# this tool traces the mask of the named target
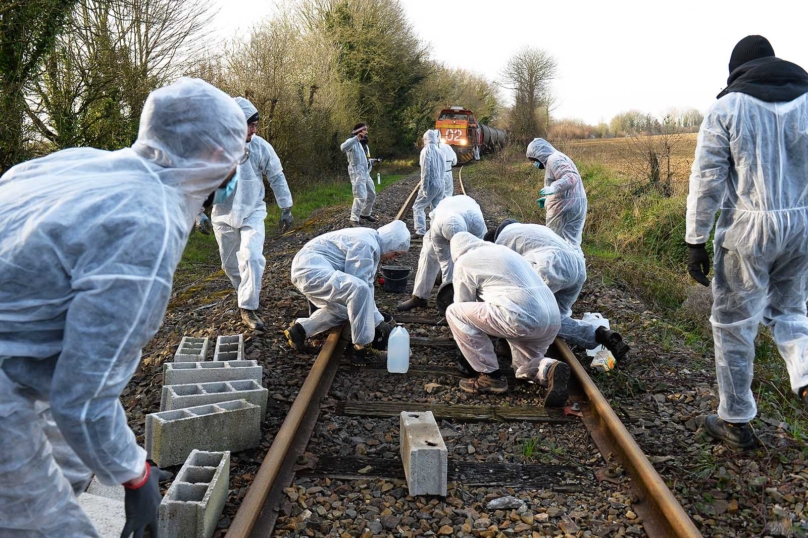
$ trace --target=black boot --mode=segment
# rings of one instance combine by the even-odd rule
[[[748,423],[729,423],[719,418],[717,414],[711,414],[706,417],[705,424],[705,431],[712,437],[723,442],[729,446],[737,450],[749,450],[756,447],[757,441],[754,433]]]
[[[361,214],[360,219],[366,220],[373,223],[377,222],[378,220],[375,216],[371,215],[367,215],[367,216],[362,215]]]
[[[255,330],[264,330],[264,323],[262,319],[258,316],[258,312],[255,310],[250,310],[242,308],[241,313],[242,320],[250,329]]]
[[[351,364],[359,366],[371,366],[384,367],[387,363],[387,352],[374,348],[372,344],[367,344],[362,349],[358,349],[355,345],[351,347],[351,356],[350,360]]]
[[[557,361],[550,366],[546,374],[547,392],[544,402],[544,407],[563,407],[568,399],[568,382],[570,375],[570,366],[563,362]]]
[[[623,340],[621,334],[601,326],[596,329],[595,336],[595,341],[599,344],[604,345],[614,356],[618,363],[626,358],[630,348]]]
[[[428,301],[414,295],[408,300],[400,303],[395,307],[399,311],[407,311],[417,307],[427,307]]]
[[[299,323],[295,323],[286,330],[284,332],[289,344],[299,352],[303,352],[305,349],[306,332]]]

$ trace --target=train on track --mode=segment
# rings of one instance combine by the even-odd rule
[[[478,122],[472,111],[461,106],[451,106],[441,111],[436,122],[436,129],[440,130],[441,136],[441,141],[451,146],[457,155],[459,165],[474,160],[479,160],[481,154],[495,151],[504,146],[507,140],[507,135],[505,131]]]

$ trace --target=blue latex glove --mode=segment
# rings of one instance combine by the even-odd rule
[[[549,186],[541,189],[539,193],[540,195],[545,196],[553,195],[556,191],[554,186]]]
[[[546,197],[542,197],[536,200],[540,209],[542,209],[545,207]]]

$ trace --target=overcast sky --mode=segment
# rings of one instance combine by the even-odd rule
[[[552,85],[556,103],[555,118],[580,118],[590,123],[607,122],[617,113],[633,109],[660,115],[669,107],[706,109],[726,83],[729,56],[738,39],[750,34],[761,34],[770,40],[778,57],[794,62],[808,69],[808,45],[806,37],[804,0],[731,1],[703,0],[680,0],[676,2],[577,0],[400,0],[417,34],[430,48],[433,58],[450,67],[469,69],[496,81],[510,57],[524,46],[547,50],[558,62],[558,76]],[[235,35],[278,10],[273,0],[213,0],[221,9],[216,21],[221,36]]]

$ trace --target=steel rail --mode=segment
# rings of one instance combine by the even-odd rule
[[[405,203],[396,215],[395,220],[403,220],[403,217],[406,212],[411,206],[415,199],[420,188],[420,181],[415,187],[405,202]]]
[[[460,184],[460,188],[463,195],[466,195],[466,192],[462,178],[462,174],[463,166],[461,166],[459,171],[458,178]]]
[[[632,479],[632,486],[640,501],[631,506],[643,519],[643,524],[649,536],[662,537],[701,538],[701,534],[688,515],[661,478],[581,364],[563,340],[556,338],[554,344],[570,367],[575,378],[580,385],[589,402],[582,405],[584,423],[603,456],[614,454],[620,463],[629,473]]]

